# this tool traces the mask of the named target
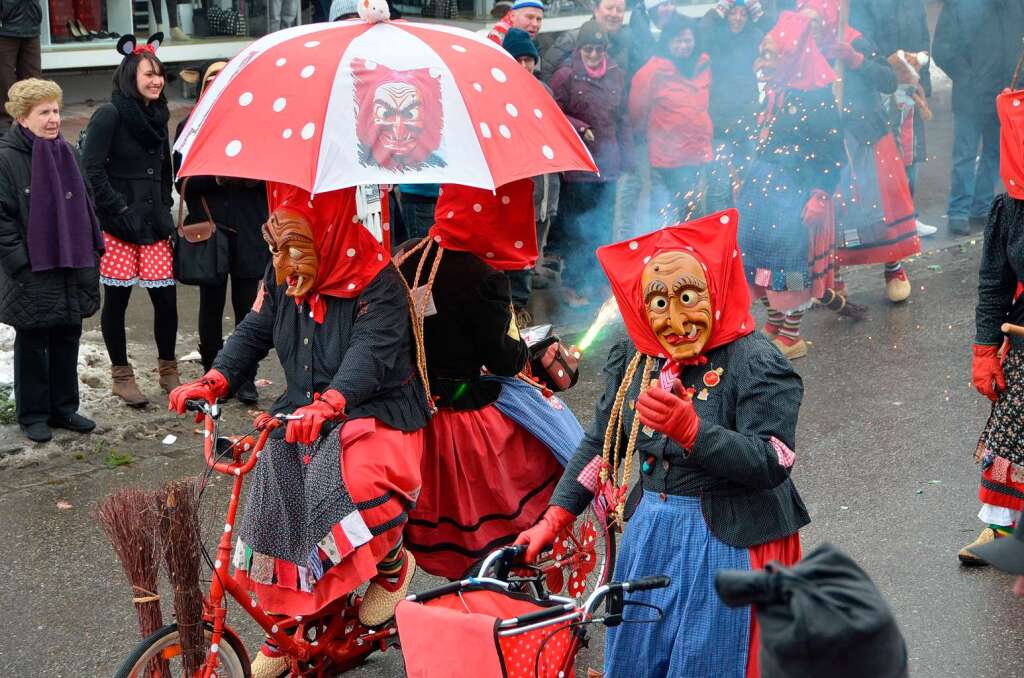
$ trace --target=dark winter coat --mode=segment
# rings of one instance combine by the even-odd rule
[[[1004,337],[1001,327],[1002,323],[1024,324],[1024,298],[1015,299],[1018,281],[1024,281],[1024,201],[1015,199],[1006,194],[1000,194],[993,202],[985,232],[979,275],[975,344],[997,346],[1002,344]],[[1024,337],[1009,336],[1015,351],[1024,349]]]
[[[758,159],[783,168],[804,179],[805,185],[831,193],[838,183],[842,166],[847,162],[841,129],[841,121],[831,86],[807,91],[783,90],[782,98],[771,115],[770,125],[757,147]]]
[[[97,213],[102,229],[117,238],[132,244],[149,244],[170,237],[175,225],[170,212],[172,204],[172,172],[170,146],[166,138],[160,143],[142,142],[122,119],[122,115],[113,103],[106,103],[96,109],[86,129],[82,147],[82,155],[86,177],[94,194]]]
[[[525,367],[528,356],[527,346],[522,339],[508,333],[513,318],[508,277],[471,253],[445,250],[431,289],[431,295],[438,313],[425,317],[424,325],[427,366],[433,396],[439,397],[438,406],[461,410],[478,409],[495,401],[500,393],[500,383],[481,380],[481,368],[485,366],[492,375],[514,376]],[[408,284],[412,286],[422,254],[417,252],[403,263],[401,271]],[[423,269],[429,272],[437,250],[432,248]]]
[[[858,38],[852,42],[852,47],[864,57],[860,67],[856,69],[845,68],[844,108],[842,118],[845,132],[852,134],[860,143],[871,144],[876,142],[889,131],[889,123],[887,113],[882,109],[880,94],[891,94],[896,91],[898,83],[895,73],[885,57],[879,54],[874,44],[864,38]]]
[[[754,117],[759,107],[759,88],[753,65],[759,54],[760,45],[766,30],[771,24],[763,13],[757,22],[749,19],[743,31],[735,35],[729,30],[728,23],[712,8],[700,22],[702,46],[711,59],[711,84],[709,110],[714,127],[716,137],[736,138],[740,136],[748,137],[753,134]]]
[[[789,476],[790,472],[771,441],[772,437],[794,451],[797,420],[803,392],[802,383],[790,364],[761,333],[753,333],[708,352],[708,364],[684,368],[680,376],[683,386],[704,389],[702,378],[710,369],[723,368],[721,383],[707,390],[707,398],[693,400],[700,423],[695,443],[688,455],[676,441],[645,427],[638,434],[635,453],[641,461],[650,461],[638,484],[643,490],[674,495],[700,497],[702,512],[710,532],[725,543],[742,549],[791,535],[810,522],[806,509]],[[611,348],[604,371],[605,387],[598,400],[595,417],[550,500],[578,515],[593,498],[593,493],[577,480],[587,465],[601,455],[613,403],[636,347],[627,339]],[[621,442],[629,438],[641,382],[657,378],[663,361],[647,376],[639,368],[623,401]],[[624,441],[617,454],[625,453]]]
[[[541,78],[553,86],[553,79],[556,72],[563,66],[567,65],[575,56],[580,29],[576,28],[562,33],[543,54],[540,63],[540,70]],[[607,54],[624,72],[624,80],[627,84],[633,73],[642,64],[631,64],[630,37],[625,27],[615,33],[608,33],[609,42]]]
[[[188,177],[183,196],[187,212],[183,223],[189,224],[208,220],[203,205],[204,197],[213,221],[227,233],[230,250],[230,275],[241,278],[262,278],[270,259],[269,249],[262,235],[262,227],[268,219],[268,206],[265,183],[260,181],[202,176]],[[181,166],[181,155],[175,151],[173,155],[175,171]],[[187,120],[183,119],[178,125],[175,138],[180,135]],[[184,182],[179,181],[176,186],[181,195]]]
[[[330,389],[338,390],[346,398],[346,416],[350,419],[372,417],[393,428],[408,432],[422,428],[429,421],[425,397],[416,373],[410,316],[405,287],[397,270],[388,265],[354,298],[326,297],[326,312],[322,323],[316,323],[305,303],[301,306],[285,294],[286,286],[276,284],[274,268],[269,268],[263,280],[264,291],[256,302],[257,309],[249,313],[235,329],[214,361],[213,367],[225,376],[232,390],[254,377],[258,363],[274,348],[285,373],[285,390],[272,406],[272,414],[287,413],[313,402],[315,394]]]
[[[0,140],[0,322],[21,329],[77,325],[98,311],[100,300],[98,266],[100,253],[96,252],[96,266],[80,269],[63,268],[37,272],[31,272],[27,247],[27,227],[31,190],[32,145],[15,123]]]
[[[607,71],[603,77],[596,79],[589,77],[578,51],[573,54],[572,61],[558,70],[552,78],[550,84],[555,100],[580,135],[588,129],[594,134],[594,141],[586,143],[600,171],[600,176],[584,172],[570,172],[565,175],[567,181],[614,181],[623,171],[629,171],[632,157],[632,141],[629,127],[624,70],[611,59],[608,60]]]
[[[0,0],[0,37],[29,38],[39,37],[42,18],[42,12],[40,0]]]
[[[1024,35],[1024,3],[1018,0],[945,0],[938,19],[933,42],[933,54],[936,64],[946,72],[953,82],[953,109],[955,113],[983,113],[995,115],[995,98],[1004,88],[1008,87],[1021,52]]]

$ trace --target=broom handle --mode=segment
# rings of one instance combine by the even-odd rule
[[[1020,73],[1024,64],[1024,49],[1022,49],[1021,56],[1017,63],[1010,85],[1010,90],[1016,90],[1016,87]],[[1022,39],[1022,43],[1024,43],[1024,39]]]
[[[835,68],[837,78],[834,88],[834,93],[837,107],[842,115],[844,98],[844,91],[845,63],[840,59]],[[839,23],[837,39],[840,43],[845,40],[845,29],[849,15],[849,0],[841,0],[838,23]]]

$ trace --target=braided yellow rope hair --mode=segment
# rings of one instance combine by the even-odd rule
[[[430,270],[424,291],[417,298],[412,291],[419,287],[426,261],[435,240],[425,236],[421,241],[394,260],[394,264],[397,269],[414,253],[422,251],[411,286],[405,282],[404,276],[400,276],[405,287],[410,310],[416,353],[417,370],[425,391],[428,407],[432,413],[436,410],[427,371],[427,361],[424,337],[424,320],[431,296],[431,291],[445,249],[438,244],[436,254]]]
[[[620,527],[624,522],[625,501],[628,493],[626,490],[632,477],[633,459],[635,455],[635,447],[640,425],[640,417],[634,415],[624,455],[619,454],[623,429],[622,425],[623,405],[640,363],[641,356],[645,357],[642,374],[639,393],[646,391],[649,384],[648,376],[654,365],[654,358],[636,352],[627,366],[623,379],[616,393],[605,434],[602,454],[603,464],[600,474],[602,485],[610,479],[618,491],[614,514]],[[619,473],[619,458],[624,458],[621,477]]]

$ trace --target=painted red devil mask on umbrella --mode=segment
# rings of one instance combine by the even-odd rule
[[[682,224],[664,228],[644,236],[599,248],[596,254],[609,280],[630,337],[642,353],[684,364],[699,362],[704,353],[751,333],[755,326],[749,311],[750,297],[737,244],[738,212],[732,209]]]
[[[419,169],[426,166],[446,166],[444,160],[437,155],[441,140],[444,124],[440,79],[431,75],[429,68],[397,70],[355,58],[352,65],[355,88],[357,131],[362,163],[400,172]]]
[[[533,197],[533,179],[523,179],[499,187],[496,191],[449,184],[443,186],[435,210],[435,222],[428,235],[446,249],[471,252],[498,270],[521,270],[533,268],[538,255]]]
[[[1012,91],[1008,89],[997,97],[997,110],[1000,122],[1000,173],[1009,195],[1017,200],[1024,199],[1024,90]]]
[[[264,238],[271,250],[277,283],[287,285],[285,293],[299,303],[308,302],[315,321],[322,322],[325,310],[324,296],[351,298],[357,296],[389,262],[390,244],[387,204],[384,200],[383,230],[375,234],[359,222],[356,211],[355,188],[343,189],[313,196],[304,190],[287,184],[268,183],[270,217],[263,229]]]

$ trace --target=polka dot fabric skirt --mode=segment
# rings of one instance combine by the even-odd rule
[[[100,280],[105,285],[125,287],[138,283],[142,287],[161,287],[174,285],[173,264],[173,254],[169,239],[161,240],[151,244],[139,245],[126,242],[104,232],[103,234],[106,250],[100,261]]]

